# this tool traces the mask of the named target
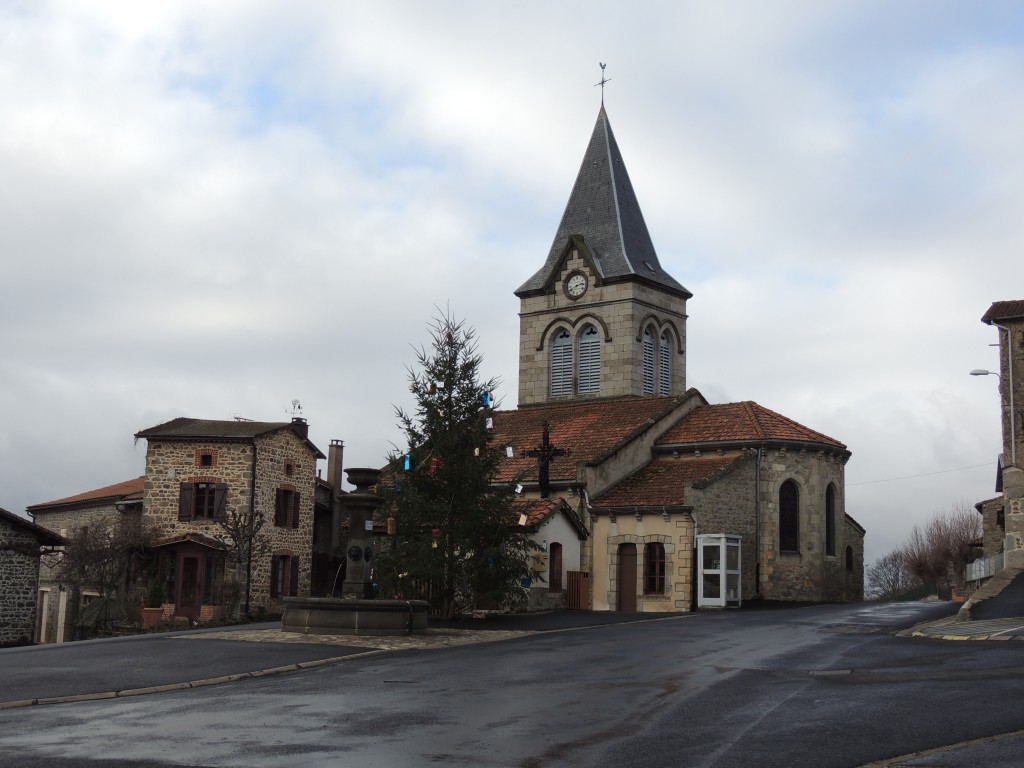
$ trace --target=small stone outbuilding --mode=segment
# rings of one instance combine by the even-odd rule
[[[6,510],[0,508],[0,646],[28,644],[33,642],[36,635],[40,559],[43,549],[62,546],[66,542],[62,537]]]

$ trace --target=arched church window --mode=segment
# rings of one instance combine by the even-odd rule
[[[846,571],[852,573],[854,570],[854,555],[852,546],[847,546],[845,554],[845,559]]]
[[[781,485],[779,493],[779,549],[783,552],[799,552],[799,490],[794,480],[787,480]]]
[[[836,552],[836,531],[835,498],[835,485],[830,483],[826,489],[825,502],[825,553],[829,556],[835,556]]]
[[[671,352],[671,346],[669,332],[665,330],[662,334],[660,339],[659,360],[659,395],[670,395],[672,361]]]
[[[650,326],[644,329],[643,338],[643,394],[654,394],[654,376],[655,352],[653,335]]]
[[[555,334],[550,350],[550,393],[552,397],[572,395],[573,356],[572,339],[567,330],[559,329]]]
[[[582,394],[599,392],[601,375],[601,337],[594,325],[587,325],[580,336],[579,347],[579,367],[578,392]]]

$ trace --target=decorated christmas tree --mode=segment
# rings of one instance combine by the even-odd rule
[[[409,446],[390,457],[382,517],[388,517],[393,534],[378,556],[376,571],[382,597],[425,598],[446,619],[469,609],[512,609],[525,598],[522,581],[529,578],[528,557],[535,546],[513,512],[514,484],[496,482],[504,450],[489,443],[497,380],[480,381],[481,359],[472,329],[446,315],[431,322],[432,348],[417,351],[417,365],[409,372],[410,388],[416,404],[414,413],[395,409]]]

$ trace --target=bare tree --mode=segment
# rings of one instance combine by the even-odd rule
[[[902,550],[896,549],[880,558],[866,571],[866,584],[868,595],[883,600],[893,600],[920,583],[907,568],[906,561]]]
[[[248,618],[250,610],[252,570],[253,563],[270,555],[272,550],[270,539],[266,536],[260,534],[266,523],[265,515],[252,509],[244,512],[230,511],[219,521],[223,534],[217,538],[224,544],[228,561],[234,568],[237,578],[241,578],[244,589],[244,615]]]
[[[77,624],[82,591],[93,591],[98,593],[104,605],[103,613],[96,623],[108,623],[114,615],[127,616],[130,609],[137,605],[139,584],[143,582],[146,569],[152,556],[148,544],[154,533],[136,516],[123,516],[114,522],[108,524],[82,528],[71,534],[56,566],[56,577],[70,588],[72,601],[71,612],[73,620]],[[114,613],[109,609],[116,606]]]
[[[953,590],[963,587],[964,567],[974,559],[976,542],[982,535],[982,522],[980,517],[967,501],[956,502],[950,511],[940,512],[922,528],[916,525],[901,550],[907,570],[923,583],[934,581],[941,597],[949,598]]]

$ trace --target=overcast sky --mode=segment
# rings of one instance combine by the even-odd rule
[[[529,2],[56,2],[0,2],[0,426],[0,505],[10,511],[142,475],[146,448],[132,434],[177,416],[287,420],[293,399],[300,399],[313,442],[346,441],[346,466],[380,465],[399,435],[393,406],[409,404],[406,370],[440,306],[477,328],[487,374],[501,377],[503,406],[517,404],[518,286],[543,264],[599,110],[599,61],[608,62],[607,110],[663,266],[695,295],[688,305],[688,382],[712,402],[754,400],[848,444],[846,510],[866,527],[869,563],[940,509],[992,497],[999,444],[997,377],[969,377],[971,368],[997,368],[996,331],[978,321],[993,300],[1024,299],[1021,262],[1024,189],[1024,6],[1009,2]]]

